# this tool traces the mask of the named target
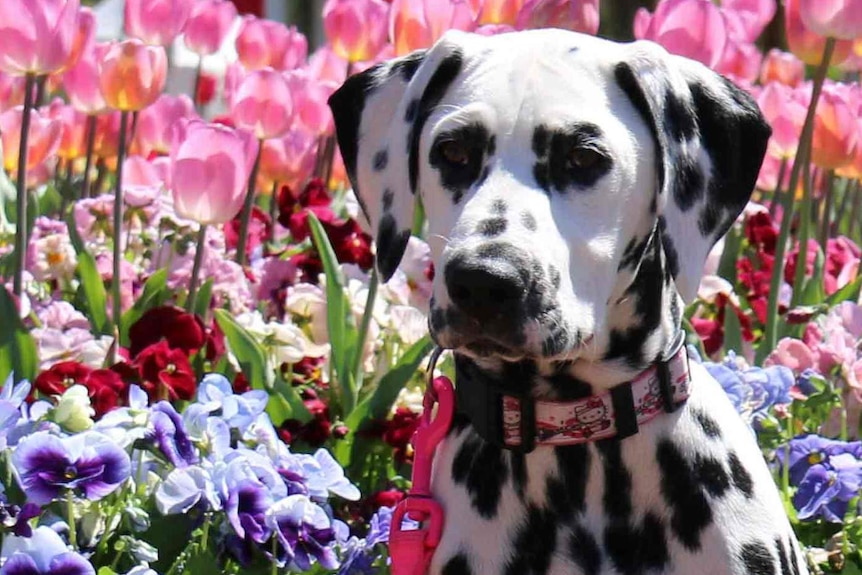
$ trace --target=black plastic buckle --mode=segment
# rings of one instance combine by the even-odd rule
[[[656,363],[656,375],[658,379],[659,389],[665,412],[670,413],[677,411],[683,402],[675,403],[673,398],[674,390],[672,383],[672,378],[670,370],[670,361],[660,361]]]

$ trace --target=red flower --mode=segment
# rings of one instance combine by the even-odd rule
[[[290,444],[296,440],[302,441],[312,447],[320,447],[331,435],[332,425],[330,419],[328,406],[322,401],[316,398],[316,394],[307,390],[303,394],[308,397],[303,403],[312,416],[311,420],[303,424],[298,420],[294,419],[284,420],[279,429],[279,434],[285,443]]]
[[[40,373],[34,381],[34,387],[41,393],[48,396],[55,395],[61,395],[70,387],[76,384],[83,385],[93,369],[86,365],[75,361],[65,361],[56,363],[50,368]]]
[[[774,254],[778,236],[778,231],[768,212],[763,211],[752,214],[745,220],[745,231],[748,241],[759,251],[764,251],[770,254]]]
[[[135,365],[138,369],[142,387],[154,401],[165,399],[170,400],[192,400],[196,391],[196,380],[194,371],[185,352],[181,349],[171,349],[167,341],[163,340],[144,349],[136,358]]]
[[[357,222],[351,218],[341,223],[324,225],[339,263],[353,263],[366,270],[373,265],[374,258],[371,252],[371,237],[363,231]]]
[[[724,336],[722,323],[715,319],[709,319],[692,317],[690,321],[703,342],[705,352],[710,355],[718,351],[722,345]]]
[[[70,387],[77,384],[86,387],[97,418],[101,416],[124,403],[128,386],[116,372],[106,369],[93,369],[83,364],[72,361],[58,363],[38,375],[33,386],[41,393],[47,395],[61,395]]]
[[[162,340],[166,340],[169,347],[182,350],[186,354],[190,355],[202,347],[206,341],[206,333],[203,323],[200,318],[179,308],[171,306],[160,306],[149,310],[129,328],[130,353],[133,358],[138,356],[144,348]]]
[[[288,186],[282,186],[277,197],[278,209],[279,213],[278,218],[279,223],[290,230],[295,241],[303,241],[309,234],[307,224],[307,215],[310,210],[322,221],[330,221],[336,218],[330,208],[331,198],[322,180],[315,178],[308,183],[297,198]]]
[[[302,253],[294,255],[290,258],[290,262],[295,266],[297,270],[296,283],[308,283],[316,285],[318,281],[319,274],[323,272],[323,267],[322,262],[316,253]]]
[[[211,102],[215,95],[216,87],[216,78],[212,75],[201,73],[200,78],[198,82],[197,91],[195,95],[195,102],[201,105],[206,105]]]
[[[272,222],[268,214],[255,205],[252,210],[251,218],[249,222],[246,249],[246,256],[249,257],[253,251],[271,237],[272,233]],[[229,249],[236,249],[239,238],[239,233],[241,226],[241,212],[234,219],[224,224],[223,228],[226,246]]]
[[[250,383],[243,373],[238,373],[235,378],[232,384],[232,389],[235,394],[241,394],[251,390],[252,389]]]
[[[396,461],[403,463],[412,458],[412,450],[410,447],[410,442],[419,424],[419,415],[404,407],[398,407],[393,417],[386,422],[385,429],[382,435],[382,440],[393,448]]]

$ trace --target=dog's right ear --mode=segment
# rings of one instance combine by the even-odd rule
[[[377,265],[384,281],[390,278],[400,262],[409,239],[414,207],[414,196],[408,188],[406,143],[412,122],[394,116],[400,108],[409,84],[426,57],[426,50],[420,50],[404,57],[382,63],[350,77],[328,100],[334,118],[337,141],[340,148],[346,171],[363,212],[375,236],[377,251]],[[402,128],[403,138],[396,138],[392,132],[397,125]],[[396,147],[390,150],[390,143],[396,143]]]

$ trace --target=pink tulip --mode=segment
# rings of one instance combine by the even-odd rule
[[[236,48],[239,60],[248,70],[255,70],[268,67],[278,70],[291,69],[300,65],[307,55],[307,39],[294,28],[288,28],[283,24],[275,21],[260,19],[252,16],[248,16],[243,19],[236,41]]]
[[[744,42],[737,42],[728,38],[722,58],[714,68],[717,72],[726,76],[742,87],[750,86],[757,79],[763,56],[755,44]]]
[[[260,173],[270,186],[274,183],[286,184],[293,189],[299,188],[306,179],[310,176],[315,164],[318,139],[316,135],[301,129],[291,129],[288,133],[279,138],[275,138],[265,141],[261,153]]]
[[[722,0],[721,8],[725,14],[730,14],[739,19],[743,33],[742,37],[747,42],[754,42],[760,35],[773,18],[776,12],[776,0]]]
[[[174,96],[163,94],[150,106],[142,110],[139,114],[132,146],[132,152],[145,157],[155,154],[169,154],[172,142],[172,129],[181,119],[192,118],[195,114],[194,104],[187,95]]]
[[[201,56],[209,55],[218,51],[237,15],[236,7],[229,0],[199,0],[193,7],[184,31],[184,43],[193,52]]]
[[[123,165],[123,181],[124,203],[128,206],[134,208],[143,208],[155,204],[164,186],[164,182],[155,166],[141,156],[133,155],[126,158]]]
[[[800,0],[800,16],[805,26],[811,31],[822,36],[832,37],[840,39],[853,40],[862,36],[862,3],[858,0]]]
[[[804,80],[805,72],[804,63],[791,53],[782,51],[774,48],[767,53],[762,65],[759,78],[762,85],[774,81],[793,87],[797,86]]]
[[[74,160],[85,155],[86,149],[86,115],[71,106],[64,103],[61,99],[57,98],[51,102],[48,108],[48,117],[59,122],[62,128],[62,137],[57,152],[58,157],[65,160]]]
[[[165,46],[171,44],[183,29],[189,17],[192,6],[192,0],[125,0],[125,31],[128,36],[139,39],[148,45]]]
[[[832,170],[845,166],[853,160],[857,143],[857,111],[852,109],[841,88],[828,81],[824,86],[817,107],[817,113],[814,120],[813,142],[811,156],[813,163],[820,167]]]
[[[13,75],[35,74],[39,75],[52,73],[62,68],[68,61],[72,53],[78,26],[79,0],[1,0],[0,8],[0,70]]]
[[[269,67],[251,72],[242,81],[233,95],[231,103],[231,115],[237,127],[253,133],[255,137],[262,140],[283,135],[290,125],[293,106],[287,81],[283,75]]]
[[[333,121],[331,112],[326,103],[329,97],[339,86],[338,82],[323,81],[304,71],[297,70],[285,74],[289,90],[292,96],[293,110],[296,118],[309,132],[320,135],[330,133],[333,129]]]
[[[221,125],[209,124],[199,121],[182,122],[176,131],[171,153],[171,174],[174,208],[179,216],[205,224],[224,223],[233,219],[242,207],[252,166],[258,151],[258,142],[248,135]]]
[[[107,103],[102,95],[99,83],[99,65],[111,45],[104,43],[100,43],[95,45],[81,56],[76,65],[64,74],[62,83],[71,105],[82,112],[89,114],[98,114],[107,108]]]
[[[599,0],[526,0],[517,17],[516,29],[556,27],[595,35],[599,27]]]
[[[324,45],[318,49],[309,57],[307,66],[304,68],[310,75],[324,81],[331,81],[340,85],[346,78],[347,60],[338,55],[329,45]]]
[[[120,120],[120,112],[114,111],[109,113],[104,113],[96,116],[96,135],[94,145],[94,151],[95,155],[105,159],[117,157],[118,151],[118,147]]]
[[[800,12],[800,0],[785,0],[785,15],[786,37],[790,50],[805,63],[814,66],[819,65],[822,58],[826,39],[808,29],[803,23]],[[853,45],[852,41],[844,40],[838,40],[835,45],[831,63],[836,64],[843,62],[850,55]]]
[[[55,157],[61,140],[63,128],[60,122],[43,115],[35,108],[31,112],[27,146],[27,161],[26,170],[31,171],[47,160]],[[18,168],[19,152],[23,113],[23,106],[18,106],[0,114],[0,141],[2,145],[4,168],[11,173]]]
[[[391,40],[395,46],[395,55],[404,55],[417,49],[430,47],[449,29],[471,31],[476,28],[481,5],[475,0],[394,0],[391,6],[389,26]]]
[[[482,26],[487,25],[504,24],[514,26],[520,12],[525,3],[525,0],[483,0],[479,17],[478,24]]]
[[[789,159],[795,156],[798,144],[798,140],[807,110],[807,102],[789,86],[775,82],[771,82],[765,86],[757,96],[757,101],[760,108],[773,130],[768,147],[770,153],[780,158]]]
[[[811,348],[802,341],[794,338],[783,338],[778,343],[776,349],[767,357],[763,366],[781,365],[789,368],[797,374],[800,374],[807,369],[814,367],[817,360],[817,354],[811,350]]]
[[[653,14],[641,8],[636,12],[634,27],[635,38],[650,40],[659,43],[670,52],[697,60],[710,67],[715,67],[723,56],[727,40],[727,31],[725,19],[719,8],[709,0],[661,0]]]
[[[383,0],[327,0],[323,10],[323,22],[325,31],[334,51],[340,56],[352,62],[372,59],[383,47],[387,41],[387,23],[390,6]]]
[[[25,81],[23,77],[10,75],[0,72],[0,113],[13,107],[24,104]]]
[[[77,23],[77,28],[70,56],[59,71],[62,72],[75,66],[83,54],[92,49],[95,42],[95,35],[96,21],[93,13],[88,7],[81,7],[78,14]]]
[[[850,179],[857,179],[862,180],[862,116],[856,120],[857,143],[855,150],[853,159],[845,166],[836,170],[836,175]]]
[[[160,46],[147,46],[135,39],[111,44],[100,64],[100,86],[102,94],[110,107],[123,111],[138,111],[152,104],[158,97],[165,85],[167,70],[167,56],[164,48]]]

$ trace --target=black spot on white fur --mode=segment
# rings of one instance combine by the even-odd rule
[[[583,572],[584,575],[598,575],[602,565],[602,553],[594,537],[581,523],[577,523],[572,528],[572,532],[569,542],[569,546],[570,554],[573,560]]]
[[[377,151],[373,158],[372,162],[373,162],[372,166],[375,171],[382,171],[387,168],[388,162],[388,151],[385,149]]]
[[[754,542],[743,545],[739,552],[739,556],[743,564],[748,575],[775,575],[776,569],[775,561],[768,547],[763,542]]]
[[[533,170],[534,179],[547,192],[555,191],[561,194],[570,190],[588,191],[605,175],[611,170],[613,162],[603,143],[603,133],[599,127],[590,123],[579,123],[560,129],[552,129],[545,126],[536,127],[533,134],[532,145],[536,158]],[[588,165],[580,165],[572,161],[572,156],[579,151],[589,151],[592,162]]]
[[[701,409],[693,408],[689,411],[705,435],[712,439],[717,439],[721,437],[721,431],[717,422],[709,415]]]
[[[753,498],[754,492],[754,485],[752,477],[736,453],[732,451],[728,455],[728,461],[733,485],[749,499]]]
[[[395,219],[390,213],[385,213],[380,221],[377,234],[377,265],[383,281],[387,281],[394,273],[400,261],[410,237],[410,230],[398,230]]]
[[[552,556],[555,552],[557,539],[556,535],[557,525],[551,510],[540,508],[532,505],[527,508],[526,518],[517,531],[513,543],[513,556],[507,563],[504,571],[505,575],[545,575],[548,571]]]
[[[507,206],[506,201],[500,198],[497,198],[492,202],[490,210],[492,214],[499,215],[504,215],[507,210]]]
[[[447,561],[442,570],[442,575],[471,575],[472,573],[468,558],[464,553],[458,553]]]
[[[521,223],[527,230],[532,231],[536,231],[537,227],[537,223],[535,217],[529,212],[524,211],[521,216]]]
[[[698,551],[701,547],[701,532],[712,523],[713,518],[712,509],[704,494],[695,471],[688,460],[670,439],[662,439],[658,445],[656,455],[661,473],[661,492],[671,512],[670,526],[677,539],[690,551]]]
[[[506,231],[507,225],[507,219],[500,217],[490,218],[481,221],[478,226],[478,230],[480,234],[486,237],[494,237],[499,235]]]

